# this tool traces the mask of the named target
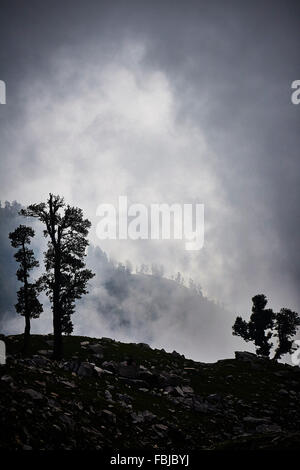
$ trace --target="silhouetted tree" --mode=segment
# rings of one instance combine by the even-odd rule
[[[91,224],[89,220],[83,218],[83,211],[79,208],[66,206],[62,197],[50,194],[46,203],[33,204],[20,211],[21,215],[38,218],[45,226],[44,235],[48,240],[48,248],[45,254],[45,261],[46,273],[42,278],[43,285],[52,304],[54,337],[54,359],[61,359],[63,352],[62,333],[70,334],[73,329],[71,318],[75,308],[75,300],[80,298],[87,293],[87,283],[94,275],[90,270],[85,268],[84,260],[88,244],[87,235]]]
[[[19,281],[24,283],[17,293],[18,302],[15,306],[17,313],[19,313],[25,317],[25,322],[24,339],[23,352],[27,353],[29,344],[31,323],[30,322],[31,318],[38,318],[43,309],[42,305],[38,299],[38,294],[40,291],[40,282],[35,282],[33,283],[29,282],[30,271],[35,267],[39,267],[39,262],[35,259],[33,250],[28,248],[28,246],[35,234],[34,230],[30,227],[21,224],[14,232],[9,233],[9,238],[13,247],[19,249],[14,256],[20,266],[16,273]]]
[[[150,271],[149,266],[143,263],[140,268],[139,272],[142,274],[146,274]]]
[[[200,284],[195,282],[192,278],[189,278],[189,289],[195,293],[200,296],[203,296],[202,291],[201,285]]]
[[[181,285],[184,285],[184,279],[180,272],[178,272],[174,280],[176,280],[174,281]]]
[[[278,339],[278,343],[277,347],[275,351],[274,359],[280,359],[284,354],[292,352],[293,341],[290,339],[297,333],[297,329],[300,325],[300,318],[298,313],[286,308],[282,308],[279,313],[276,314],[275,327],[276,333],[275,335]]]
[[[130,260],[126,260],[126,271],[128,274],[132,274],[133,269],[132,262],[131,264]]]
[[[273,345],[270,340],[273,335],[278,338],[277,348],[275,349],[274,360],[280,359],[284,354],[292,352],[293,348],[293,344],[292,337],[296,334],[297,329],[300,325],[300,318],[299,314],[283,307],[278,313],[274,313],[271,309],[266,309],[267,299],[265,295],[261,294],[252,298],[253,304],[251,317],[248,323],[239,316],[237,317],[233,326],[233,335],[240,336],[246,341],[252,341],[255,343],[257,355],[269,357],[271,349]]]
[[[246,341],[253,341],[256,347],[256,353],[261,356],[265,357],[269,357],[272,344],[269,340],[273,336],[271,331],[274,325],[274,313],[272,309],[266,309],[267,299],[265,295],[259,294],[252,298],[253,305],[252,308],[252,312],[249,322],[247,322],[240,317],[237,317],[233,327],[233,335],[240,336]]]
[[[151,274],[155,277],[163,277],[164,273],[164,269],[163,265],[159,265],[155,263],[152,263],[151,268]]]

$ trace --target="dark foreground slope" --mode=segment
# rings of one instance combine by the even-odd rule
[[[66,359],[60,362],[53,362],[47,357],[51,352],[52,336],[33,336],[31,356],[25,359],[18,354],[21,336],[4,337],[8,353],[7,364],[0,366],[0,449],[20,450],[25,449],[117,450],[128,449],[158,449],[172,451],[189,451],[205,449],[300,449],[300,436],[297,432],[300,426],[300,372],[298,368],[257,359],[252,355],[240,354],[238,359],[223,360],[213,364],[205,364],[186,359],[177,353],[168,354],[163,350],[154,350],[143,344],[124,344],[104,338],[65,337]]]

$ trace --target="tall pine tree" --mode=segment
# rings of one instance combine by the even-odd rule
[[[74,207],[66,206],[62,197],[50,194],[46,203],[33,204],[20,211],[21,215],[38,218],[44,225],[44,235],[48,240],[48,248],[45,254],[45,262],[46,272],[42,278],[43,285],[52,304],[54,337],[54,359],[60,359],[63,354],[62,333],[70,334],[73,329],[71,316],[74,312],[76,299],[80,299],[82,295],[87,293],[87,283],[94,275],[90,270],[85,268],[84,260],[88,244],[87,235],[91,224],[89,220],[83,218],[83,213],[81,209]]]

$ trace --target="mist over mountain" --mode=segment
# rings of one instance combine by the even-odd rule
[[[131,273],[129,269],[122,265],[114,266],[106,257],[99,247],[89,247],[88,264],[96,273],[89,294],[79,303],[78,313],[74,315],[74,322],[78,325],[75,329],[76,334],[87,335],[104,335],[124,341],[146,342],[156,347],[164,348],[168,350],[179,350],[191,357],[196,357],[200,360],[213,360],[233,354],[233,342],[231,334],[231,327],[232,315],[219,305],[203,296],[196,288],[191,288],[157,274]]]
[[[239,339],[233,339],[231,335],[231,326],[234,316],[219,305],[203,296],[199,287],[190,281],[190,287],[184,286],[179,274],[176,280],[164,278],[162,268],[154,266],[149,270],[153,274],[147,274],[148,269],[144,266],[133,273],[130,261],[126,265],[110,260],[101,248],[90,245],[87,256],[87,264],[96,274],[89,286],[89,294],[79,301],[73,319],[75,334],[100,337],[105,336],[124,341],[146,342],[153,346],[171,350],[176,349],[189,356],[200,360],[213,361],[233,354],[233,343],[239,343]],[[15,273],[17,268],[13,255],[14,251],[9,244],[8,233],[21,224],[31,224],[36,231],[36,237],[33,243],[33,248],[40,261],[40,268],[33,272],[33,277],[37,277],[43,268],[43,254],[45,241],[38,222],[27,220],[19,216],[18,212],[22,206],[18,202],[6,203],[0,207],[0,238],[1,242],[0,253],[1,260],[0,275],[0,329],[6,334],[22,333],[24,319],[15,313],[16,293],[18,286]],[[48,333],[52,331],[52,321],[50,307],[47,298],[43,296],[44,311],[40,319],[31,321],[33,332]]]

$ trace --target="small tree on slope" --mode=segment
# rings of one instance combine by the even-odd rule
[[[253,341],[256,347],[256,354],[263,357],[269,357],[271,349],[273,345],[270,341],[273,336],[278,338],[278,342],[273,359],[280,359],[282,355],[291,352],[293,341],[290,339],[297,333],[297,327],[300,326],[300,319],[299,314],[290,310],[285,308],[281,309],[279,313],[274,313],[272,309],[266,309],[267,299],[265,295],[259,294],[252,298],[253,305],[249,323],[238,316],[233,326],[233,335],[240,336],[246,341]]]
[[[35,234],[33,229],[24,225],[21,225],[8,235],[12,246],[19,249],[14,256],[20,266],[16,273],[19,281],[24,283],[17,293],[18,302],[15,306],[17,313],[19,313],[25,317],[25,322],[24,339],[23,352],[27,353],[30,339],[31,319],[39,317],[43,310],[42,304],[38,301],[38,294],[40,291],[40,282],[35,282],[33,283],[29,281],[30,271],[35,267],[39,267],[39,262],[35,259],[33,250],[29,249],[28,246]]]

